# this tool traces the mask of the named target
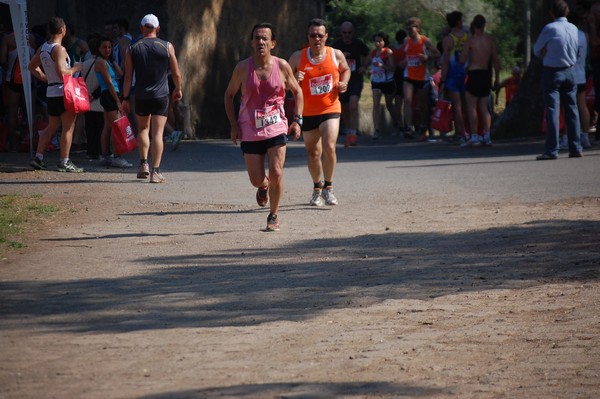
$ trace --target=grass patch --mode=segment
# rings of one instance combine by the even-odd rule
[[[10,249],[16,249],[26,247],[25,243],[21,242],[22,236],[28,226],[37,220],[50,217],[57,211],[56,207],[50,204],[44,203],[41,195],[22,196],[14,195],[0,195],[0,256]]]

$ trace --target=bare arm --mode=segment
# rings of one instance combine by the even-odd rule
[[[492,49],[491,59],[494,71],[495,77],[494,86],[498,86],[500,79],[500,61],[498,55],[496,41],[492,38],[491,37]]]
[[[444,85],[447,77],[449,67],[450,55],[453,48],[453,42],[452,38],[448,35],[443,39],[442,44],[443,48],[442,61],[442,71],[441,76],[440,87],[441,91],[443,90],[442,86]]]
[[[436,59],[440,57],[441,55],[438,49],[428,37],[426,41],[425,41],[425,43],[426,47],[429,52],[428,60],[431,59]]]
[[[123,87],[123,101],[121,104],[121,112],[126,115],[130,113],[130,108],[128,99],[131,94],[130,92],[131,90],[133,70],[133,65],[129,49],[126,53],[125,70],[125,77]]]
[[[280,58],[280,69],[283,73],[284,83],[286,89],[291,91],[293,95],[295,100],[294,111],[294,115],[302,115],[303,111],[303,94],[301,88],[298,83],[289,64],[284,60]],[[294,140],[298,140],[300,136],[301,132],[301,127],[294,119],[289,125],[289,133],[294,132]]]
[[[239,127],[235,113],[234,104],[234,98],[243,85],[243,78],[247,72],[248,64],[247,60],[244,60],[236,65],[229,83],[224,95],[224,104],[226,113],[231,127],[230,134],[232,142],[236,144],[239,137]]]
[[[109,70],[109,67],[107,61],[103,59],[99,59],[96,63],[94,68],[95,72],[99,72],[101,75],[108,88],[108,90],[115,101],[119,109],[121,108],[121,102],[117,93],[116,89],[113,85]]]
[[[171,72],[172,77],[175,87],[173,94],[173,101],[176,102],[180,101],[182,98],[182,78],[178,63],[176,56],[174,47],[169,43],[169,65]]]
[[[36,52],[36,54],[32,57],[28,66],[29,71],[32,73],[34,77],[43,82],[47,82],[48,81],[46,76],[41,67],[41,57],[40,59],[41,46]]]
[[[348,87],[348,82],[351,76],[351,71],[346,59],[343,53],[339,49],[334,49],[336,57],[339,63],[338,67],[340,74],[340,80],[338,83],[338,92],[342,93],[346,92]]]
[[[75,63],[73,67],[68,67],[66,61],[67,57],[67,53],[64,47],[60,45],[58,45],[53,48],[52,53],[52,58],[55,62],[57,75],[61,77],[65,75],[69,75],[72,76],[76,73],[81,71],[82,67],[82,63]]]
[[[300,71],[297,70],[300,61],[301,51],[297,51],[292,54],[292,55],[289,60],[289,64],[291,68],[294,75],[298,82],[302,81],[304,77],[304,72]]]

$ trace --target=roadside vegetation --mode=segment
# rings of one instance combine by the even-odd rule
[[[28,229],[32,228],[35,222],[44,219],[52,217],[57,210],[55,206],[44,202],[41,195],[22,196],[18,195],[0,195],[0,258],[3,259],[8,252],[12,250],[22,248],[27,246],[23,239],[23,235]]]

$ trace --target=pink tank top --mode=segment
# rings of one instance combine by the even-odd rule
[[[288,132],[288,125],[284,109],[285,91],[282,81],[280,72],[279,61],[278,57],[272,56],[272,67],[271,74],[267,80],[260,80],[255,72],[255,67],[253,58],[249,57],[248,68],[248,72],[244,94],[242,98],[238,120],[240,131],[241,141],[258,141],[268,139]]]

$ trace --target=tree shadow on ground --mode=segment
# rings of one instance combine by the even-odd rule
[[[142,396],[140,399],[187,399],[202,398],[206,399],[227,397],[232,398],[276,398],[299,399],[319,399],[341,397],[362,397],[367,394],[371,397],[418,397],[435,395],[440,393],[441,389],[428,388],[405,384],[386,382],[359,382],[337,383],[330,382],[324,383],[290,383],[243,384],[226,387],[216,387],[203,389],[172,392],[164,392]]]
[[[154,329],[247,326],[282,320],[303,320],[330,309],[355,308],[380,303],[389,299],[408,299],[428,301],[432,298],[464,292],[525,287],[548,282],[595,281],[600,277],[600,249],[597,244],[600,221],[534,221],[521,225],[447,234],[433,233],[389,233],[330,239],[303,240],[288,246],[261,248],[234,247],[227,251],[158,257],[142,257],[132,261],[147,267],[148,273],[118,278],[106,278],[59,281],[17,281],[0,283],[0,329],[25,328],[85,333],[94,332],[124,332]]]

